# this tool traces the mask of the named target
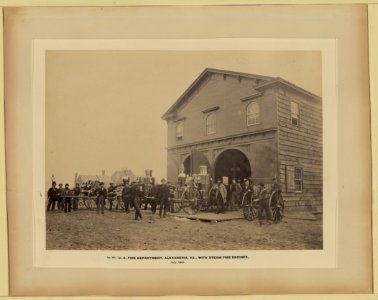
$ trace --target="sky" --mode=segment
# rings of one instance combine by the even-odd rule
[[[97,175],[103,170],[110,176],[117,170],[124,168],[130,169],[138,176],[144,176],[144,169],[153,169],[153,175],[159,180],[166,176],[166,155],[167,129],[166,122],[160,118],[205,68],[214,68],[282,78],[320,96],[322,88],[321,79],[321,53],[314,51],[132,51],[128,50],[110,51],[63,51],[46,51],[46,95],[45,126],[46,188],[52,183],[50,179],[53,173],[57,182],[73,184],[75,172],[84,175]]]

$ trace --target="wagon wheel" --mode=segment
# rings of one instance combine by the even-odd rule
[[[97,198],[89,197],[85,199],[84,202],[85,206],[90,210],[94,209],[96,207],[96,203],[95,199]]]
[[[126,209],[125,208],[125,204],[124,201],[121,200],[123,199],[119,199],[118,204],[119,204],[119,208],[122,210]]]
[[[171,204],[170,206],[172,211],[170,212],[175,213],[179,212],[180,208],[180,204],[179,201],[176,200],[176,198],[174,199],[170,199]]]
[[[250,210],[249,208],[252,204],[252,195],[253,197],[252,191],[249,190],[245,192],[242,199],[243,215],[245,219],[248,219],[249,212]]]
[[[110,208],[110,203],[109,198],[106,198],[105,201],[105,208],[108,209]]]
[[[194,189],[194,191],[192,201],[191,210],[192,208],[191,214],[196,214],[197,212],[202,210],[202,203],[201,196],[198,190],[196,189]]]
[[[280,195],[277,196],[276,205],[272,207],[272,211],[273,219],[274,222],[280,222],[282,219],[283,218],[284,202],[282,195],[278,194]]]
[[[251,206],[246,206],[246,216],[245,218],[249,221],[250,221],[254,220],[257,216],[257,211],[255,207]],[[244,210],[243,211],[244,213]]]
[[[78,198],[78,209],[82,209],[86,208],[84,200],[85,202],[85,199],[83,198]]]
[[[199,209],[200,200],[200,196],[198,190],[196,189],[191,188],[184,190],[184,191],[181,196],[181,207],[185,213],[192,215],[197,213]]]
[[[192,214],[192,210],[191,195],[191,190],[189,189],[184,189],[181,195],[180,200],[180,210],[182,209],[185,213],[190,214]]]
[[[209,191],[207,201],[207,210],[214,210],[214,192],[212,188]]]
[[[273,221],[276,222],[280,222],[282,219],[282,213],[281,208],[279,205],[277,206],[273,208],[272,207]]]

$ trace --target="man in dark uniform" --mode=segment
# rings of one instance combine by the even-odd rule
[[[270,196],[266,189],[264,184],[262,183],[260,183],[260,187],[259,198],[258,198],[255,200],[254,201],[259,203],[258,213],[258,217],[260,225],[262,225],[262,215],[265,210],[267,221],[268,219],[268,223],[270,223],[272,219],[272,214],[271,209],[269,203],[269,198]]]
[[[104,182],[100,182],[100,187],[97,189],[96,194],[97,192],[97,214],[99,214],[101,208],[101,214],[104,214],[104,210],[105,200],[107,197],[107,191],[105,187],[104,186]]]
[[[158,188],[157,193],[158,202],[160,203],[159,212],[160,219],[162,216],[162,211],[163,213],[163,218],[165,218],[167,209],[169,205],[169,197],[170,193],[169,188],[166,184],[166,180],[164,178],[161,180],[161,184]],[[164,209],[164,213],[163,211]]]
[[[123,181],[124,185],[122,192],[122,201],[124,202],[125,210],[126,213],[129,213],[129,209],[131,196],[132,191],[130,186],[129,184],[129,180],[124,179]]]
[[[110,185],[108,189],[108,196],[109,206],[109,210],[112,210],[113,202],[114,201],[116,197],[116,193],[115,191],[116,187],[114,186],[112,182],[110,182]]]
[[[79,199],[78,196],[80,196],[81,192],[81,189],[79,183],[76,183],[75,188],[73,190],[73,194],[75,197],[73,199],[73,209],[75,212],[78,208]]]
[[[232,183],[230,186],[231,197],[230,204],[230,210],[232,211],[237,210],[237,206],[239,205],[239,201],[240,195],[242,189],[239,183],[238,184],[234,178],[232,181]]]
[[[157,203],[157,187],[153,181],[152,184],[152,185],[148,195],[150,198],[151,208],[152,214],[154,214],[156,213]]]
[[[218,179],[215,187],[216,193],[215,191],[216,205],[216,213],[224,213],[225,211],[225,204],[227,200],[227,189],[223,183],[222,184],[221,179]]]
[[[63,192],[64,206],[64,213],[71,212],[71,194],[71,190],[69,188],[69,184],[65,184],[65,188]]]
[[[58,210],[63,211],[64,207],[64,196],[63,198],[64,193],[64,189],[62,184],[60,183],[59,185],[57,197],[58,197],[57,200],[58,201],[57,206],[58,206]]]
[[[58,200],[58,194],[59,192],[57,188],[56,187],[56,183],[54,180],[52,183],[52,187],[49,188],[48,193],[48,202],[47,211],[49,211],[51,209],[53,212],[55,209],[55,205]]]
[[[140,205],[139,201],[142,194],[143,193],[140,188],[141,188],[141,186],[137,184],[135,183],[137,182],[132,182],[131,188],[130,199],[133,204],[135,211],[135,220],[139,220],[139,218],[142,219],[142,213],[141,215]]]
[[[281,191],[281,186],[278,182],[277,178],[273,178],[272,191],[273,192],[281,192],[282,190]]]

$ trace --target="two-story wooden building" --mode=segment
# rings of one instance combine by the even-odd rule
[[[288,205],[308,205],[319,206],[322,202],[322,105],[321,98],[281,78],[263,76],[213,69],[205,69],[163,116],[168,126],[168,142],[167,149],[168,155],[167,180],[174,182],[182,168],[186,174],[198,174],[200,166],[206,166],[211,177],[217,179],[226,176],[230,179],[252,178],[255,183],[271,183],[273,178],[277,178],[281,184]]]

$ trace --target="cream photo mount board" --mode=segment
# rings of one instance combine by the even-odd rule
[[[241,268],[333,268],[337,267],[337,222],[338,218],[337,209],[337,191],[334,187],[337,183],[337,145],[333,141],[337,140],[337,129],[336,52],[337,46],[335,39],[218,39],[163,40],[159,39],[149,40],[140,39],[136,40],[127,39],[125,40],[34,40],[32,49],[33,63],[33,94],[33,150],[34,192],[33,196],[34,265],[38,267],[58,267],[69,268],[73,267],[106,268],[116,267],[121,268]],[[323,96],[323,118],[324,138],[323,148],[324,156],[323,168],[324,172],[323,198],[328,199],[335,199],[335,201],[325,201],[323,205],[323,250],[285,250],[273,251],[269,250],[199,251],[143,251],[129,250],[125,251],[71,250],[46,250],[46,217],[45,213],[46,191],[45,156],[45,127],[50,125],[44,122],[45,108],[45,87],[46,54],[50,51],[74,52],[79,51],[101,51],[105,55],[113,55],[115,51],[156,51],[160,52],[171,51],[229,51],[231,55],[237,55],[237,51],[288,51],[313,51],[321,53],[321,61]],[[171,260],[164,257],[187,257],[210,256],[215,255],[225,257],[244,257],[240,259],[220,259],[211,260],[189,259],[183,264],[172,265]],[[139,257],[139,259],[121,260],[109,260],[108,257]],[[144,117],[140,113],[136,112],[135,124]],[[125,108],[130,108],[131,104],[125,99]],[[161,104],[155,102],[156,111]],[[72,154],[72,163],[76,155]],[[114,81],[123,79],[114,78]],[[145,159],[143,154],[140,159]],[[148,69],[140,72],[148,72]],[[143,149],[147,149],[148,144]]]
[[[338,133],[335,141],[335,137],[327,141],[338,148],[338,157],[334,159],[339,168],[330,170],[337,173],[336,178],[338,182],[337,189],[338,199],[342,198],[343,202],[334,202],[331,206],[337,210],[337,218],[330,219],[334,230],[338,229],[338,242],[334,241],[334,248],[337,260],[333,257],[327,267],[332,269],[264,269],[264,275],[253,269],[240,269],[236,266],[227,266],[217,278],[221,281],[230,279],[236,273],[242,277],[241,281],[230,287],[223,287],[218,291],[223,294],[242,293],[300,293],[322,291],[326,293],[349,292],[368,292],[371,288],[370,274],[370,223],[361,207],[346,207],[345,202],[352,205],[354,197],[360,197],[369,211],[370,189],[362,189],[361,181],[367,182],[370,168],[369,162],[369,130],[367,117],[370,112],[368,106],[368,85],[367,62],[363,56],[367,54],[366,23],[367,12],[365,6],[331,7],[314,6],[302,7],[293,6],[278,9],[274,7],[243,7],[244,11],[240,8],[232,7],[213,7],[201,8],[203,14],[196,8],[189,8],[183,15],[183,8],[178,9],[174,7],[154,10],[154,8],[123,8],[126,15],[132,11],[134,16],[145,14],[166,20],[168,16],[201,16],[195,29],[188,31],[186,26],[190,20],[179,20],[176,28],[167,28],[163,22],[152,31],[144,32],[142,26],[138,39],[154,39],[167,40],[166,36],[184,41],[188,39],[199,39],[218,40],[220,31],[222,39],[252,39],[262,33],[256,29],[269,20],[255,18],[243,19],[244,28],[224,22],[239,16],[245,16],[247,10],[251,15],[272,14],[276,17],[274,23],[280,25],[280,32],[267,28],[266,38],[271,40],[278,39],[293,39],[294,32],[293,25],[307,16],[317,14],[322,16],[322,24],[317,24],[314,19],[300,29],[297,25],[298,32],[294,39],[314,40],[314,34],[332,43],[336,53],[331,54],[335,59],[333,73],[335,77],[324,83],[323,88],[336,81],[337,112],[330,122],[337,125],[330,128]],[[26,211],[19,211],[21,200],[27,191],[34,191],[29,194],[38,195],[38,191],[30,183],[30,177],[37,181],[34,166],[40,160],[31,158],[30,153],[37,156],[38,145],[35,140],[35,134],[27,138],[21,128],[35,130],[40,124],[30,115],[42,107],[35,106],[34,97],[39,98],[41,92],[34,86],[39,83],[29,79],[36,75],[35,70],[39,68],[31,62],[35,49],[41,41],[55,39],[58,44],[60,39],[75,38],[78,44],[82,39],[97,40],[103,38],[106,32],[119,40],[135,40],[135,32],[127,31],[122,33],[122,28],[128,28],[133,21],[137,24],[137,20],[128,18],[113,18],[114,23],[102,26],[107,18],[102,19],[98,17],[98,11],[104,16],[108,14],[122,15],[122,9],[108,8],[109,9],[91,8],[87,10],[74,9],[75,14],[69,14],[73,10],[62,8],[65,18],[57,19],[58,11],[50,8],[33,9],[38,18],[29,18],[27,13],[34,13],[25,8],[9,9],[5,19],[5,40],[7,45],[18,47],[16,52],[5,47],[6,71],[6,83],[11,82],[14,87],[21,82],[22,89],[16,92],[7,86],[5,94],[6,102],[6,127],[15,131],[7,141],[8,150],[15,145],[16,139],[26,138],[11,156],[21,158],[20,154],[27,156],[16,162],[10,158],[9,185],[15,184],[16,175],[24,173],[26,182],[18,182],[21,193],[9,188],[9,199],[19,199],[9,203],[10,258],[11,268],[11,291],[15,295],[39,295],[41,291],[41,273],[58,275],[71,274],[71,268],[41,268],[33,267],[33,263],[41,263],[33,248],[35,238],[42,233],[30,230],[42,225],[34,208],[40,206],[40,202],[33,201]],[[101,282],[104,274],[114,279],[111,285],[115,284],[121,274],[130,280],[130,272],[117,267],[112,269],[77,269],[75,274],[91,274],[90,285],[86,283],[70,291],[51,285],[46,294],[53,295],[65,294],[70,295],[103,294],[107,292],[95,282]],[[204,272],[214,276],[214,272],[208,266],[206,270],[187,269],[151,270],[146,273],[141,270],[133,270],[133,274],[139,273],[151,278],[152,273],[160,272],[162,278],[169,278],[168,274],[184,274],[197,283],[194,293],[211,294],[218,286],[215,282],[203,287],[193,275]],[[282,276],[282,271],[286,276],[275,290],[266,290],[257,282],[247,289],[243,283],[250,282],[253,278],[271,276]],[[133,286],[126,289],[117,285],[117,290],[112,289],[114,295],[137,294],[164,294],[167,293],[155,285],[142,291]],[[342,272],[348,269],[346,259],[352,252],[359,265],[352,263],[354,274],[349,274],[355,279],[345,287],[345,281],[351,279]],[[79,20],[85,16],[92,26],[101,30],[95,34],[88,26],[73,34],[65,25],[81,27]],[[183,293],[188,287],[178,278],[179,287],[168,287],[169,293]],[[31,34],[42,15],[45,25],[44,34]],[[215,15],[213,20],[218,26],[203,30],[209,21],[209,15]],[[356,143],[351,145],[339,132],[346,132]],[[347,235],[355,237],[359,240],[356,245],[345,240]],[[23,250],[16,246],[16,239],[19,243],[24,232],[22,244],[29,245]],[[16,57],[18,64],[25,64],[7,72],[7,66],[13,66]],[[28,21],[30,26],[22,37],[18,35]],[[28,276],[34,284],[26,286],[21,281]],[[16,127],[17,122],[28,123],[30,127]],[[355,225],[346,232],[345,227],[350,221]],[[353,114],[354,122],[347,122],[348,114]],[[329,24],[334,24],[328,32],[323,29]],[[61,23],[58,30],[52,25],[55,22]],[[341,33],[349,29],[349,37]],[[351,171],[359,180],[352,180]],[[34,227],[21,228],[26,223]],[[63,287],[74,278],[72,278],[63,283]],[[348,166],[339,163],[348,161]],[[24,23],[18,23],[18,18],[22,19]],[[354,70],[353,76],[347,71]],[[22,46],[29,50],[28,55]],[[347,100],[349,109],[344,105]],[[348,147],[348,153],[342,151]],[[367,251],[362,256],[360,251]],[[21,107],[21,102],[27,105]],[[33,169],[29,167],[32,161]],[[360,236],[363,231],[366,236]],[[304,283],[298,287],[299,282]]]

